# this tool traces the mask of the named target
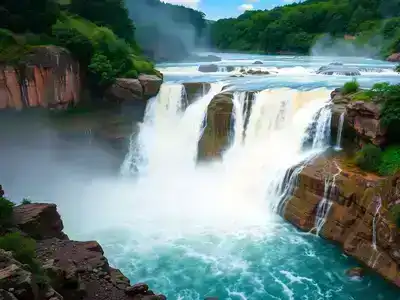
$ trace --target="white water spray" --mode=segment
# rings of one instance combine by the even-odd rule
[[[336,146],[333,148],[337,151],[338,151],[342,150],[341,145],[342,134],[344,121],[345,113],[346,112],[342,112],[339,119],[338,128],[336,143]]]
[[[376,224],[377,220],[379,217],[379,210],[380,210],[382,205],[382,201],[380,196],[379,196],[374,199],[375,200],[374,202],[376,206],[376,208],[373,219],[373,239],[372,241],[374,250],[376,251],[377,249],[377,241]]]

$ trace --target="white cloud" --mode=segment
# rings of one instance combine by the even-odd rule
[[[164,2],[177,5],[181,5],[192,8],[198,8],[198,6],[200,2],[200,0],[161,0]]]
[[[238,9],[238,10],[243,12],[245,11],[254,9],[253,5],[251,4],[243,4],[239,6]]]

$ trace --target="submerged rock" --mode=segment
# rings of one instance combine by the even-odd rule
[[[363,278],[364,274],[364,269],[363,269],[359,267],[354,267],[356,268],[352,268],[346,271],[346,275],[350,278],[359,280],[359,279]]]
[[[219,68],[218,65],[212,64],[208,65],[201,65],[198,67],[198,71],[205,73],[218,72]]]
[[[271,74],[267,71],[263,70],[253,70],[251,69],[246,72],[245,73],[245,74],[250,75],[267,75]]]
[[[256,65],[260,65],[264,63],[261,61],[256,61],[252,64]]]
[[[335,74],[339,75],[352,76],[356,76],[361,75],[359,69],[355,68],[338,65],[329,65],[327,66],[323,66],[318,69],[316,73],[318,74],[329,75],[335,75]]]

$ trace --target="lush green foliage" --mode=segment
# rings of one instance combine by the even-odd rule
[[[400,23],[399,18],[386,19],[392,16],[398,16],[400,12],[400,2],[396,0],[309,0],[301,3],[297,3],[275,8],[267,11],[248,11],[237,18],[223,19],[211,24],[211,36],[213,44],[220,49],[229,49],[273,53],[284,51],[302,53],[307,53],[317,40],[319,45],[330,46],[339,52],[344,47],[334,47],[335,39],[327,38],[326,34],[335,38],[341,38],[344,46],[349,45],[357,46],[368,44],[374,55],[380,52],[385,55],[400,50]],[[345,39],[349,35],[355,37]]]
[[[386,149],[383,152],[381,163],[379,167],[379,173],[382,175],[392,175],[396,173],[396,172],[400,170],[400,147],[398,146],[391,146]]]
[[[33,29],[32,24],[27,23],[25,27],[16,30],[19,34],[13,32],[14,28],[11,23],[5,24],[6,29],[0,29],[0,61],[8,63],[18,63],[23,57],[37,46],[48,44],[55,44],[69,49],[74,57],[79,61],[83,69],[88,71],[88,82],[95,86],[95,90],[102,91],[98,87],[105,88],[114,82],[116,77],[126,77],[135,78],[141,73],[156,74],[153,64],[142,57],[134,39],[134,27],[123,0],[95,0],[81,1],[75,0],[62,2],[62,6],[51,0],[42,0],[38,2],[51,2],[56,9],[57,13],[50,23],[46,19],[42,20],[47,23],[39,25]],[[21,10],[30,8],[31,1],[25,0],[19,4]],[[13,3],[7,1],[2,7],[10,11],[16,9]],[[60,12],[60,7],[69,10]],[[32,34],[28,32],[35,32],[38,34]]]
[[[359,89],[359,84],[354,78],[352,81],[345,83],[342,89],[341,90],[344,95],[354,93],[358,91]]]
[[[15,259],[22,263],[30,266],[33,271],[38,269],[38,265],[35,259],[35,251],[36,243],[33,239],[22,236],[19,232],[15,232],[13,233],[9,233],[5,235],[0,237],[0,248],[8,251],[12,251]]]
[[[7,199],[1,196],[0,199],[0,231],[3,229],[7,228],[11,223],[12,222],[12,218],[14,203],[13,203]]]
[[[134,26],[132,21],[129,17],[128,11],[123,0],[71,0],[69,8],[71,12],[84,18],[100,26],[108,27],[119,37],[131,43],[135,43],[134,36]]]
[[[392,144],[400,142],[400,84],[395,85],[387,85],[385,89],[382,92],[381,90],[383,102],[384,100],[381,119],[382,125],[386,127],[387,129],[388,142]]]
[[[17,33],[24,33],[28,31],[35,33],[43,33],[51,31],[51,27],[56,21],[60,12],[58,3],[53,0],[21,0],[17,1],[13,0],[3,0],[0,4],[0,28],[5,28]]]
[[[395,71],[400,73],[400,65],[398,65],[395,69]]]
[[[373,172],[378,172],[379,170],[382,159],[382,152],[380,148],[372,144],[368,144],[363,146],[361,150],[357,152],[355,159],[355,163],[362,169],[366,171]]]

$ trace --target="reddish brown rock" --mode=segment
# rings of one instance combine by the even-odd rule
[[[16,226],[23,231],[35,239],[43,239],[56,237],[62,239],[67,238],[65,234],[62,232],[63,228],[63,223],[59,214],[57,211],[57,208],[55,204],[42,204],[36,203],[34,204],[27,204],[18,206],[14,208],[14,221]]]
[[[20,110],[24,108],[37,107],[41,107],[53,109],[64,109],[71,105],[75,105],[79,100],[81,86],[80,83],[79,64],[75,61],[67,50],[53,46],[37,47],[34,52],[26,57],[20,66],[0,66],[0,109],[7,109],[7,108]]]
[[[398,188],[397,182],[400,176],[384,179],[360,173],[356,170],[347,169],[343,164],[333,158],[319,157],[300,172],[293,194],[288,199],[284,213],[286,219],[301,229],[315,232],[315,223],[317,208],[324,196],[326,175],[331,177],[336,173],[335,188],[331,183],[328,189],[329,200],[332,204],[323,227],[320,231],[320,235],[341,245],[346,253],[352,256],[390,281],[400,286],[400,232],[389,210],[392,202],[397,199],[396,192]],[[374,231],[376,235],[376,245],[374,238]]]
[[[148,99],[157,95],[160,89],[163,79],[155,75],[151,75],[141,74],[138,79],[143,88],[143,95],[145,99]]]
[[[394,62],[400,62],[400,53],[395,53],[391,55],[387,58],[387,61]]]

